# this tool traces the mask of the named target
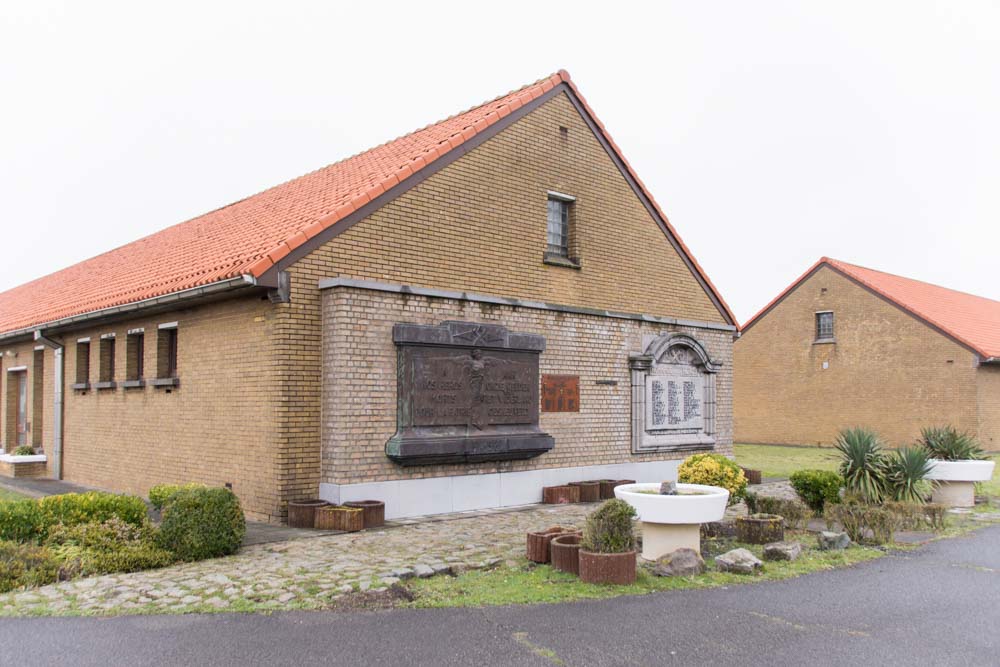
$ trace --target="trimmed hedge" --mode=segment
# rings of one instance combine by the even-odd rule
[[[149,492],[149,502],[158,510],[162,510],[174,494],[181,490],[187,489],[208,488],[206,485],[200,483],[192,482],[185,484],[161,484],[152,487]]]
[[[228,555],[236,552],[242,542],[245,532],[245,519],[238,499],[230,489],[201,487],[181,489],[172,494],[165,506],[157,540],[160,546],[173,552],[182,560],[191,561]]]
[[[60,566],[60,577],[66,579],[74,577],[119,572],[129,572],[162,567],[171,564],[177,560],[173,553],[158,546],[155,541],[155,529],[148,524],[138,527],[115,518],[101,523],[89,523],[71,527],[57,526],[51,530],[47,542]]]
[[[142,499],[137,497],[98,492],[88,492],[77,494],[66,494],[35,499],[27,499],[0,503],[0,540],[41,543],[46,539],[50,530],[57,525],[72,526],[89,523],[99,523],[115,518],[132,525],[141,527],[147,520],[147,508]]]
[[[790,483],[802,500],[817,514],[823,514],[826,504],[835,504],[840,502],[839,492],[844,483],[844,479],[838,474],[832,471],[807,469],[793,472],[790,476]]]
[[[581,548],[587,551],[601,553],[621,553],[635,550],[636,543],[632,521],[636,514],[635,509],[623,500],[617,499],[606,500],[597,510],[587,516],[581,544]]]

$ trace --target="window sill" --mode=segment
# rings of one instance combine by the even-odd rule
[[[543,263],[550,265],[580,270],[581,266],[579,261],[560,255],[546,252],[543,256]]]
[[[71,385],[71,389],[77,391],[85,391],[90,389],[90,383],[85,382],[83,383],[75,383]]]
[[[814,340],[813,345],[829,344],[835,344],[836,340],[833,338],[824,338],[822,339],[818,339]]]
[[[145,380],[127,380],[122,383],[123,389],[129,389],[144,388],[146,383]]]
[[[45,454],[25,455],[18,455],[8,454],[0,454],[0,462],[16,464],[34,463],[45,462],[48,460]]]
[[[172,378],[156,378],[151,380],[150,383],[153,387],[179,387],[179,378],[174,377]]]
[[[113,390],[117,388],[117,383],[113,381],[102,381],[94,384],[94,388],[97,390]]]

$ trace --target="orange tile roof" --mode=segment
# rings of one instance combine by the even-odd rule
[[[0,294],[0,335],[25,330],[61,320],[246,276],[258,278],[296,248],[504,118],[564,82],[572,90],[652,203],[656,206],[563,69],[557,73],[447,119],[209,213],[171,227]],[[736,320],[661,212],[661,217],[732,323]]]
[[[994,300],[899,276],[851,264],[831,258],[823,257],[780,295],[743,325],[742,330],[746,330],[817,269],[823,265],[829,266],[857,282],[972,350],[984,359],[1000,359],[1000,301]]]

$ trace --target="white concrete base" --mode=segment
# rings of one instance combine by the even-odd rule
[[[333,503],[371,499],[380,500],[386,503],[386,519],[392,519],[541,503],[542,487],[561,485],[572,481],[606,479],[633,479],[640,482],[676,481],[679,460],[552,468],[527,471],[476,475],[461,475],[422,479],[396,480],[356,484],[342,484],[323,483],[319,484],[319,497]]]
[[[642,522],[642,558],[651,561],[657,560],[663,556],[681,548],[688,548],[693,549],[700,554],[700,524],[663,524]]]
[[[45,454],[27,455],[16,455],[3,453],[5,454],[0,454],[0,462],[16,464],[23,463],[29,463],[46,462],[47,458]]]
[[[932,496],[932,501],[941,504],[952,507],[973,507],[975,504],[975,483],[968,481],[936,481]]]

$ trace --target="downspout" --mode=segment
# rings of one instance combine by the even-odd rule
[[[53,426],[53,477],[58,480],[62,479],[63,414],[64,357],[64,346],[43,335],[41,330],[35,330],[34,335],[34,340],[52,349],[54,353],[54,385]]]

